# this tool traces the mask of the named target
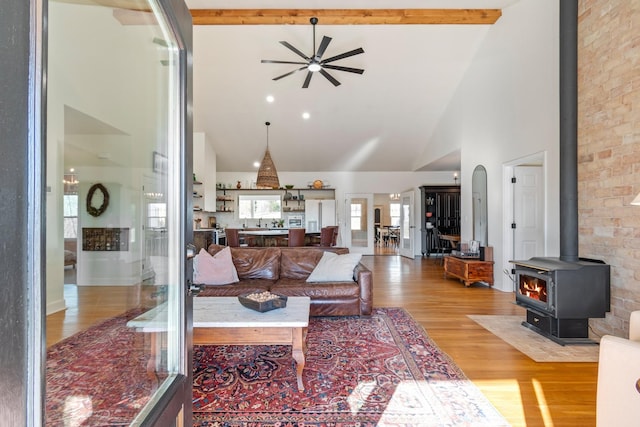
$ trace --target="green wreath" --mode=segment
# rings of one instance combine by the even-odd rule
[[[109,204],[109,194],[105,186],[99,183],[93,185],[90,189],[87,195],[86,203],[86,207],[87,211],[91,216],[96,217],[100,216],[101,214],[105,212]],[[92,200],[96,190],[100,190],[103,195],[103,203],[99,208],[95,208],[92,204]]]

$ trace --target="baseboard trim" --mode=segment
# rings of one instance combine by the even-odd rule
[[[66,310],[67,307],[64,298],[58,300],[48,303],[47,302],[46,310],[46,314],[47,316],[54,313],[61,311]]]

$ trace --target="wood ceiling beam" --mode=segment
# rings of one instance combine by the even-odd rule
[[[420,24],[424,25],[451,24],[480,24],[487,25],[494,24],[501,16],[501,9],[191,9],[193,25],[309,25],[309,19],[314,16],[318,18],[320,25],[403,25]]]

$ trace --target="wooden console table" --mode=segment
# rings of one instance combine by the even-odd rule
[[[494,281],[493,274],[493,261],[483,261],[476,259],[471,259],[459,258],[452,256],[448,256],[444,258],[444,276],[446,279],[448,275],[454,276],[464,282],[465,286],[469,286],[473,283],[481,281],[493,286]]]

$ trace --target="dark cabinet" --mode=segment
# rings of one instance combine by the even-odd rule
[[[421,200],[422,214],[421,218],[422,252],[423,256],[435,252],[438,247],[435,237],[434,229],[437,228],[441,234],[450,235],[460,235],[460,186],[421,186]]]

